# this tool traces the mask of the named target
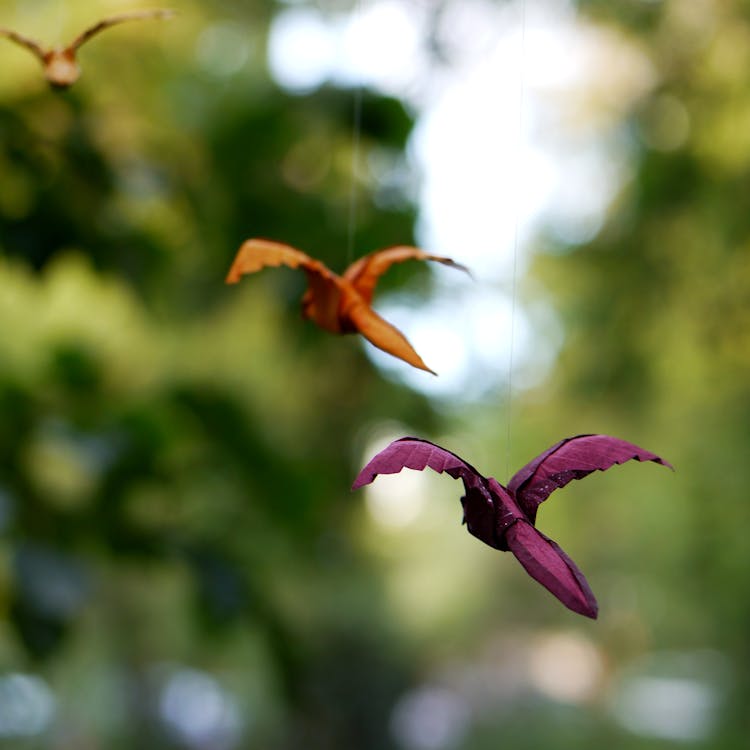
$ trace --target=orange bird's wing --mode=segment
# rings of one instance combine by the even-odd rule
[[[71,43],[68,49],[74,51],[91,38],[102,31],[116,24],[133,20],[160,19],[166,19],[171,18],[174,14],[174,10],[160,9],[135,11],[111,16],[101,20],[84,31]]]
[[[43,63],[45,62],[46,49],[45,51],[38,42],[9,29],[4,28],[0,28],[0,36],[6,37],[12,41],[24,47],[30,51]]]
[[[242,275],[256,272],[268,266],[277,267],[283,265],[292,268],[301,267],[306,270],[323,273],[332,274],[326,267],[303,252],[289,245],[268,240],[258,239],[249,239],[242,244],[236,255],[225,279],[226,283],[237,283]]]
[[[302,268],[306,273],[308,280],[308,288],[302,300],[303,315],[325,329],[337,333],[342,332],[339,315],[339,302],[341,294],[341,279],[321,262],[314,259],[303,252],[289,245],[262,239],[251,239],[244,242],[237,253],[226,277],[226,283],[237,283],[242,275],[256,272],[267,266],[276,267],[283,265],[292,268]]]
[[[375,346],[417,368],[437,375],[424,362],[401,332],[381,317],[358,294],[344,289],[345,302],[342,308],[348,324],[347,328],[353,328],[360,333]]]
[[[453,261],[452,259],[427,253],[418,248],[410,246],[395,246],[372,253],[359,259],[349,266],[343,275],[344,279],[350,282],[366,302],[370,303],[378,280],[394,263],[398,263],[408,260],[429,260],[438,262],[470,273],[466,267]]]

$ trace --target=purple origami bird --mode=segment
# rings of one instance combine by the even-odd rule
[[[353,485],[353,490],[372,482],[378,474],[398,473],[404,468],[419,470],[428,467],[439,473],[446,472],[455,479],[462,478],[466,494],[461,499],[465,523],[470,533],[493,548],[512,552],[530,576],[546,588],[571,610],[595,619],[598,611],[597,602],[583,574],[558,545],[535,528],[536,509],[556,489],[598,470],[602,471],[631,460],[650,461],[672,468],[670,464],[658,456],[631,443],[605,435],[580,435],[562,440],[534,459],[514,475],[506,488],[491,477],[484,477],[475,468],[453,453],[428,441],[411,437],[397,439],[373,458],[360,472]]]

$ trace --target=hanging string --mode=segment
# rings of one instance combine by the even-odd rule
[[[351,176],[349,200],[347,230],[347,264],[353,263],[354,248],[356,236],[358,190],[357,182],[359,172],[363,89],[362,82],[357,82],[354,89],[353,100],[351,153]],[[356,25],[361,16],[361,0],[355,0],[352,12],[353,26],[356,32]]]
[[[357,206],[358,189],[357,184],[359,168],[360,152],[361,118],[363,91],[361,84],[357,84],[354,94],[353,103],[351,158],[351,176],[347,230],[347,264],[353,263],[353,255],[356,236]]]
[[[515,201],[512,261],[511,302],[511,314],[506,404],[507,414],[506,457],[506,476],[510,472],[512,420],[512,398],[515,336],[515,324],[517,301],[517,275],[521,202],[523,190],[517,189]],[[525,79],[526,35],[526,0],[520,0],[520,34],[521,32],[519,59],[518,131],[516,153],[522,155],[524,142],[523,138],[525,93],[526,83]],[[520,174],[520,169],[516,167],[516,174]]]

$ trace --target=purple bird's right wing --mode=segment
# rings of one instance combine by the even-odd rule
[[[461,478],[467,491],[477,489],[489,498],[490,494],[484,477],[473,467],[455,454],[426,440],[412,437],[405,437],[393,441],[383,450],[374,456],[360,472],[351,489],[357,489],[372,482],[378,474],[391,474],[400,472],[404,468],[422,470],[427,467],[439,473],[447,473],[455,479]]]
[[[463,520],[469,533],[495,549],[505,550],[502,541],[502,535],[498,536],[496,502],[503,504],[504,498],[495,492],[490,480],[481,475],[475,468],[453,453],[426,440],[406,436],[393,442],[377,455],[364,467],[355,480],[352,489],[356,489],[373,481],[378,474],[398,473],[404,468],[420,470],[428,467],[439,473],[447,473],[455,479],[460,478],[464,483],[465,496],[461,498],[464,514]],[[498,485],[498,491],[507,495]]]
[[[597,618],[598,608],[596,600],[584,576],[575,564],[557,544],[537,530],[533,525],[520,519],[506,530],[506,544],[530,576],[546,588],[566,606],[573,611],[591,618]]]
[[[605,435],[596,434],[576,436],[562,440],[537,457],[516,473],[508,484],[508,488],[533,525],[538,506],[556,489],[564,486],[574,479],[580,479],[597,470],[605,471],[616,464],[621,464],[630,460],[651,461],[672,468],[671,464],[654,454],[626,441]]]

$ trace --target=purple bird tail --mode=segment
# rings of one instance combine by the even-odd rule
[[[555,542],[544,535],[528,522],[522,520],[515,523],[507,529],[505,537],[509,548],[530,576],[546,588],[566,606],[573,611],[593,619],[597,618],[598,608],[596,600],[584,576],[575,564]]]

